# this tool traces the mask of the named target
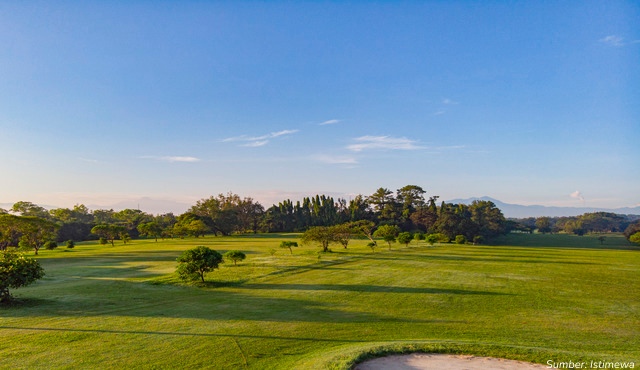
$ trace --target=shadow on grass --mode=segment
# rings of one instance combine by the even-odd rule
[[[101,281],[88,290],[45,298],[19,298],[24,302],[20,305],[6,308],[0,310],[2,316],[25,319],[37,317],[67,317],[82,318],[118,316],[156,318],[180,318],[225,321],[229,320],[248,321],[337,323],[362,323],[383,322],[416,324],[423,323],[443,323],[439,317],[432,320],[413,317],[400,317],[354,310],[345,305],[322,301],[310,295],[308,299],[301,299],[298,294],[293,296],[285,293],[286,285],[257,285],[244,289],[243,285],[228,284],[230,290],[172,286],[161,286],[123,281]],[[283,289],[278,295],[264,296],[264,289]],[[314,290],[337,290],[337,287],[317,285]],[[364,288],[373,291],[385,292],[382,287],[375,287]],[[307,286],[294,285],[288,288],[301,290]],[[452,290],[452,294],[465,294],[465,292]],[[347,290],[358,291],[356,287],[347,287]],[[446,290],[430,292],[448,293]],[[219,288],[218,284],[213,283],[209,285]]]
[[[473,295],[513,295],[513,294],[497,292],[455,289],[423,288],[411,287],[368,285],[328,284],[245,284],[238,286],[243,289],[262,290],[299,290],[322,291],[341,291],[373,293],[395,293],[418,294],[450,294]]]

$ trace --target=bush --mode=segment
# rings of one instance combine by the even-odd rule
[[[478,235],[473,238],[473,243],[474,245],[479,244],[481,244],[484,240],[484,238],[483,237]]]
[[[457,235],[455,238],[456,245],[457,244],[465,244],[466,242],[466,237],[463,235]]]
[[[37,260],[25,257],[21,254],[13,251],[2,251],[0,254],[0,303],[5,304],[11,302],[11,296],[9,292],[9,288],[16,289],[31,284],[44,276],[44,271]]]
[[[66,241],[66,247],[70,249],[74,248],[75,246],[75,244],[73,240],[70,240]]]
[[[102,237],[100,237],[99,242],[102,245],[106,245],[108,242],[106,238]]]
[[[48,241],[43,245],[45,249],[50,250],[52,250],[58,247],[58,244],[54,241]]]
[[[234,265],[236,265],[238,261],[242,261],[242,260],[246,259],[246,255],[242,252],[237,250],[233,250],[229,251],[224,254],[224,258],[233,261]]]

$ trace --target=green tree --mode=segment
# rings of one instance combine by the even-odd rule
[[[630,235],[629,240],[631,242],[638,244],[640,244],[640,232],[637,232],[637,233]]]
[[[242,252],[238,250],[230,250],[232,251],[228,251],[224,254],[224,258],[233,261],[234,265],[236,265],[238,261],[242,261],[242,260],[246,259],[246,255]]]
[[[20,201],[13,204],[11,211],[18,213],[22,216],[29,216],[36,217],[44,219],[49,219],[50,215],[48,211],[44,208],[33,203],[25,201]]]
[[[328,248],[331,243],[337,242],[336,235],[330,227],[324,226],[318,226],[310,228],[304,232],[301,238],[303,244],[312,243],[319,243],[322,248],[322,252],[328,252],[330,248]]]
[[[390,250],[391,248],[391,244],[396,241],[396,237],[397,237],[400,231],[399,227],[395,225],[382,225],[373,233],[374,237],[382,238],[386,243],[387,241]]]
[[[163,229],[159,223],[155,221],[149,221],[151,222],[141,223],[136,227],[138,231],[141,236],[151,237],[155,238],[156,243],[158,241],[158,237],[162,236]]]
[[[184,251],[177,260],[178,264],[176,271],[182,280],[195,281],[199,279],[203,282],[205,282],[205,275],[210,272],[219,267],[219,264],[223,263],[223,258],[221,254],[216,251],[204,246],[198,246],[198,247]]]
[[[455,238],[456,245],[457,244],[465,244],[466,242],[466,237],[463,235],[457,235]]]
[[[409,232],[402,232],[398,234],[397,241],[402,244],[405,244],[408,248],[409,243],[413,240],[413,235]]]
[[[552,228],[551,222],[549,217],[540,217],[536,219],[535,224],[535,225],[539,232],[544,234],[545,233],[551,232]]]
[[[55,239],[58,225],[51,221],[33,216],[18,217],[18,229],[21,234],[20,241],[21,245],[34,249],[35,255],[37,255],[40,248],[47,242]]]
[[[11,296],[8,288],[15,289],[29,285],[44,276],[44,271],[37,260],[25,257],[17,252],[11,251],[2,251],[0,254],[0,303],[6,304],[11,301]]]
[[[298,247],[298,243],[294,241],[282,241],[279,247],[281,248],[285,248],[289,249],[291,254],[292,254],[292,248],[294,247]]]
[[[115,239],[119,237],[125,230],[123,226],[112,224],[101,224],[95,226],[91,229],[91,233],[96,235],[107,240],[113,247]]]
[[[427,235],[426,235],[425,239],[429,245],[433,246],[435,243],[439,241],[439,237],[438,234],[429,234]]]

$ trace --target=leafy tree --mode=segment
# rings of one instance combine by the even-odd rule
[[[103,238],[109,242],[114,246],[114,240],[120,236],[125,230],[123,226],[112,224],[101,224],[95,226],[91,229],[91,233],[95,234],[101,238]]]
[[[375,242],[370,242],[366,245],[371,248],[372,252],[376,253],[375,252],[375,248],[377,247],[377,243]]]
[[[128,232],[124,231],[122,232],[120,232],[119,235],[120,239],[122,240],[124,244],[128,244],[126,243],[130,242],[131,238]]]
[[[382,225],[372,234],[376,237],[382,238],[384,241],[388,243],[389,249],[391,249],[391,244],[396,241],[396,237],[397,237],[400,231],[399,227],[395,225]]]
[[[358,232],[351,223],[346,223],[342,224],[336,225],[330,227],[330,229],[334,234],[336,241],[342,245],[346,249],[351,238],[353,234]]]
[[[425,239],[429,245],[433,246],[437,241],[438,243],[439,238],[437,234],[429,234],[427,235],[426,235]]]
[[[11,210],[16,213],[18,213],[22,216],[29,216],[36,217],[44,219],[49,219],[50,217],[49,212],[44,208],[33,203],[25,201],[19,201],[13,205]]]
[[[424,234],[420,232],[416,232],[415,234],[414,232],[414,239],[416,242],[416,244],[419,244],[420,241],[425,239],[425,235]]]
[[[303,244],[312,243],[319,243],[322,248],[322,252],[329,252],[329,245],[337,241],[336,236],[332,229],[326,226],[317,226],[310,228],[304,232],[301,238]]]
[[[425,204],[424,195],[427,192],[419,186],[415,185],[407,185],[397,190],[397,194],[396,198],[397,202],[401,207],[401,218],[402,222],[410,221],[410,216],[418,209],[423,208]]]
[[[66,243],[67,248],[69,249],[73,249],[75,246],[75,242],[72,240],[67,240]]]
[[[22,255],[13,251],[2,251],[0,254],[0,303],[5,304],[11,302],[11,296],[8,288],[15,289],[29,285],[44,276],[44,271],[37,260],[25,257]]]
[[[230,250],[232,251],[228,251],[224,254],[224,258],[233,261],[234,265],[236,265],[238,261],[242,261],[242,260],[246,259],[246,255],[242,252],[238,250]]]
[[[484,242],[484,238],[482,236],[478,235],[473,238],[473,243],[474,245],[478,244],[482,244]]]
[[[20,243],[24,246],[34,249],[35,255],[37,255],[40,248],[48,241],[54,240],[56,235],[57,225],[51,221],[33,216],[18,217],[18,230],[21,232]]]
[[[182,280],[195,281],[199,279],[203,282],[205,282],[205,275],[217,268],[223,261],[222,255],[216,251],[204,246],[198,246],[198,247],[184,251],[178,259],[177,273]]]
[[[280,244],[280,248],[285,248],[289,249],[291,254],[292,254],[292,248],[294,247],[298,247],[298,243],[294,241],[282,241]]]
[[[456,245],[457,244],[465,244],[466,242],[466,237],[463,235],[457,235],[455,238]]]
[[[638,233],[633,234],[629,237],[629,241],[638,244],[640,244],[640,232],[636,232]]]
[[[409,232],[402,232],[398,234],[397,241],[402,244],[405,244],[408,248],[409,243],[413,240],[413,235]]]
[[[549,217],[540,217],[536,219],[535,225],[539,232],[544,234],[545,233],[551,232],[552,228],[552,226]]]
[[[373,207],[376,216],[381,220],[388,222],[395,223],[398,221],[401,211],[401,207],[394,197],[391,190],[384,188],[380,188],[367,198],[367,202]]]
[[[137,228],[139,235],[144,236],[151,237],[155,238],[156,243],[158,241],[158,237],[162,236],[163,229],[159,223],[155,221],[149,221],[151,222],[141,223],[137,226]]]

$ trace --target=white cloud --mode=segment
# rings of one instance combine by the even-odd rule
[[[270,141],[266,140],[261,140],[263,141],[257,141],[244,144],[240,146],[247,147],[260,147],[265,145]]]
[[[437,111],[432,115],[436,116],[445,114],[447,112],[444,110],[439,110]]]
[[[240,146],[249,147],[258,147],[263,146],[269,143],[269,139],[271,139],[279,137],[294,134],[300,130],[280,130],[282,131],[273,132],[264,135],[258,136],[250,136],[244,135],[233,137],[223,139],[222,142],[251,142]]]
[[[181,162],[192,163],[202,161],[198,158],[189,156],[144,156],[140,158],[159,160],[157,161],[163,161],[172,163],[177,162]]]
[[[576,199],[581,200],[579,201],[584,201],[584,198],[581,192],[577,190],[577,191],[574,192],[570,194],[570,197]]]
[[[357,164],[358,162],[355,158],[351,157],[338,156],[324,155],[319,155],[314,157],[314,159],[320,162],[331,164]]]
[[[328,120],[321,123],[318,125],[329,125],[336,124],[340,122],[341,122],[341,120],[335,119],[330,119],[332,120]]]
[[[451,105],[460,104],[456,101],[454,101],[450,99],[446,98],[445,97],[442,101],[442,104],[447,105]]]
[[[364,136],[353,139],[356,143],[347,146],[347,149],[355,152],[359,152],[365,150],[375,150],[379,149],[384,150],[415,150],[424,149],[424,147],[417,145],[415,141],[403,137],[399,138],[387,136]]]
[[[624,40],[622,37],[615,35],[610,35],[598,40],[602,43],[612,46],[617,47],[621,47],[625,45]]]

